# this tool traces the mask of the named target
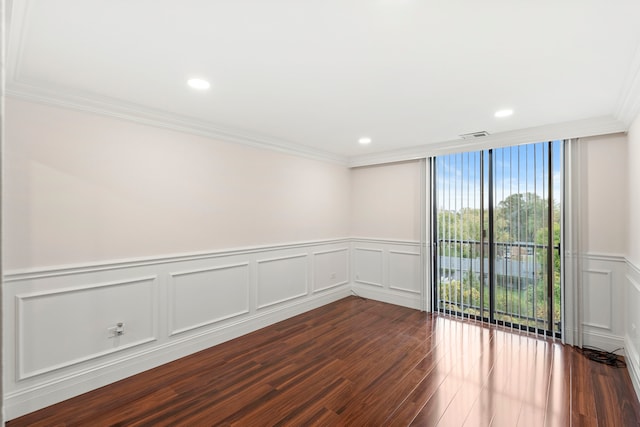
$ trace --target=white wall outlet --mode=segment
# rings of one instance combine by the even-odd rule
[[[336,273],[334,272],[333,271],[330,275],[330,279],[332,279],[332,280],[336,278]]]
[[[108,334],[108,338],[113,338],[118,337],[124,335],[125,331],[124,330],[124,322],[118,322],[116,325],[108,328],[107,329]]]

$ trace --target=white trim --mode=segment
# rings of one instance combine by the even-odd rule
[[[359,283],[368,285],[380,288],[383,288],[384,286],[383,284],[374,282],[367,281],[359,279],[354,279],[354,283]]]
[[[379,238],[352,237],[350,240],[354,243],[368,243],[375,244],[392,245],[415,246],[420,247],[420,241],[408,240],[399,240]]]
[[[601,135],[623,132],[628,131],[628,125],[611,116],[605,116],[529,128],[493,134],[476,140],[466,140],[458,139],[406,148],[379,153],[350,157],[348,167],[356,167],[418,159],[457,152],[471,151],[532,143],[551,140],[560,140]]]
[[[621,350],[625,345],[624,337],[604,332],[589,331],[585,330],[583,333],[583,341],[582,345],[589,347],[589,346],[594,347],[608,351]]]
[[[625,360],[627,361],[627,365],[628,371],[630,375],[632,384],[637,397],[640,401],[640,372],[639,368],[633,359],[633,355],[629,354],[629,349],[632,348],[632,344],[626,335],[624,340],[625,346]]]
[[[624,255],[618,254],[594,253],[587,252],[582,254],[581,253],[581,257],[587,260],[598,261],[615,262],[622,263],[626,263],[626,259]]]
[[[389,284],[389,289],[410,293],[418,295],[422,295],[421,291],[411,290],[413,289],[408,289],[396,286],[390,285]],[[423,310],[421,309],[421,311],[425,311]]]
[[[312,292],[312,294],[320,293],[328,290],[349,284],[349,280],[344,280],[346,281],[339,282],[335,284],[329,285],[322,288],[314,289]]]
[[[628,266],[636,275],[640,276],[640,267],[628,258],[625,258]]]
[[[203,268],[169,273],[172,278],[176,277],[181,276],[200,273],[205,272],[219,270],[230,269],[240,267],[248,267],[250,262],[243,262],[241,263],[233,264],[211,267]]]
[[[23,300],[59,294],[79,292],[91,289],[100,288],[123,285],[144,282],[152,281],[157,283],[158,275],[148,275],[150,276],[140,277],[124,280],[99,283],[58,289],[51,291],[43,291],[20,294],[15,294],[16,298]]]
[[[348,244],[351,239],[343,238],[338,239],[298,242],[287,244],[270,245],[191,253],[123,259],[111,261],[102,261],[90,263],[75,264],[11,270],[4,275],[3,281],[7,283],[60,276],[88,273],[134,267],[140,267],[161,264],[167,264],[182,261],[189,261],[214,258],[220,258],[235,255],[245,255],[268,251],[282,250],[342,243]]]
[[[419,253],[405,251],[391,250],[389,250],[389,253],[391,254],[408,255],[415,256],[419,256],[422,255],[418,252]]]
[[[354,285],[352,288],[353,293],[356,295],[364,298],[392,304],[406,307],[418,310],[421,310],[422,302],[419,294],[414,296],[404,295],[386,290],[377,288],[377,289]]]
[[[301,254],[290,255],[282,256],[256,260],[257,264],[268,263],[273,262],[290,259],[300,258],[304,258],[308,257],[308,254],[305,253]]]
[[[314,252],[311,254],[315,256],[317,255],[321,255],[331,253],[335,253],[345,251],[349,251],[349,248],[347,247],[343,247],[345,248],[341,248],[335,249],[325,250]]]

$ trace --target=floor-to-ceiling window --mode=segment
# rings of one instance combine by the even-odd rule
[[[432,233],[435,248],[433,259],[433,298],[435,310],[560,337],[561,314],[560,249],[560,197],[562,140],[440,156],[434,159],[432,181],[433,224]]]

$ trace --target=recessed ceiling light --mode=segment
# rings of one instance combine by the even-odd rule
[[[497,118],[501,118],[510,116],[513,114],[513,110],[509,109],[503,109],[505,110],[500,110],[495,113],[494,116]]]
[[[363,145],[364,145],[368,144],[372,142],[372,139],[368,137],[363,137],[358,140],[358,142]]]
[[[210,88],[210,83],[207,81],[203,79],[197,78],[192,78],[187,81],[187,83],[191,88],[199,90],[205,90]]]

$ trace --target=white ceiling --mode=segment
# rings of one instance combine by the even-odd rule
[[[225,0],[21,0],[10,3],[7,93],[94,110],[167,121],[239,141],[298,149],[310,153],[330,153],[336,158],[351,158],[457,140],[460,134],[484,130],[494,134],[595,118],[624,130],[640,107],[640,0],[483,0]],[[206,92],[196,92],[185,85],[192,76],[207,78],[213,86]],[[511,108],[516,112],[510,118],[496,119],[492,114],[501,108]],[[370,136],[374,141],[366,147],[356,143],[360,136]]]

